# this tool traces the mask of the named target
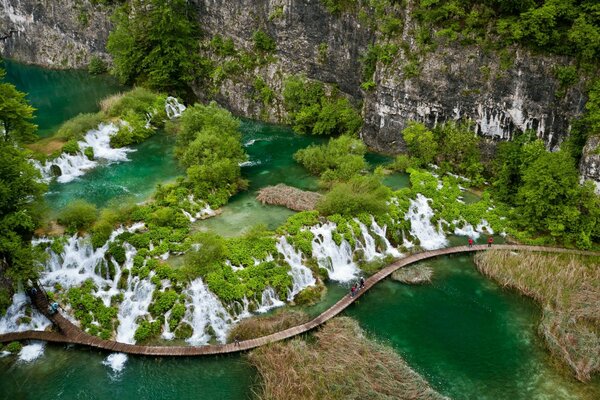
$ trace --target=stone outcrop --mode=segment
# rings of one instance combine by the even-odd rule
[[[110,10],[92,6],[89,0],[0,0],[0,37],[6,36],[0,43],[0,52],[3,56],[25,62],[52,68],[85,68],[93,55],[108,59],[105,47],[111,25],[109,21]]]
[[[205,42],[217,34],[233,40],[236,48],[251,52],[254,45],[252,35],[258,28],[276,40],[277,49],[268,62],[243,73],[224,78],[209,96],[239,115],[275,122],[286,122],[286,115],[281,96],[285,76],[304,73],[308,78],[325,82],[338,88],[363,110],[365,124],[360,137],[375,150],[392,153],[404,150],[401,131],[409,119],[420,120],[431,126],[444,121],[459,119],[470,119],[480,135],[496,140],[509,140],[519,131],[532,128],[551,150],[556,150],[568,135],[571,120],[581,114],[586,100],[581,83],[563,89],[555,76],[555,66],[570,64],[567,58],[534,54],[521,48],[512,48],[502,54],[473,45],[466,46],[456,43],[441,43],[426,50],[420,49],[414,34],[418,29],[407,10],[403,18],[403,31],[398,39],[399,50],[391,64],[377,63],[374,77],[375,87],[369,91],[361,90],[362,72],[361,57],[377,39],[378,33],[355,13],[331,14],[319,0],[189,0],[195,6]],[[90,6],[89,0],[0,0],[0,37],[9,36],[0,42],[0,52],[6,57],[50,67],[84,67],[93,53],[107,59],[105,47],[110,28],[109,9]],[[268,104],[257,96],[254,82],[259,76],[275,94]],[[207,99],[205,82],[200,82],[193,88],[198,97]],[[588,157],[582,166],[582,171],[595,168]],[[586,172],[592,178],[596,172]]]

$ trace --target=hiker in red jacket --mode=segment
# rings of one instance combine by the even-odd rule
[[[493,242],[493,237],[491,236],[489,236],[488,241],[488,247],[491,247]]]
[[[474,243],[472,238],[469,238],[468,241],[468,245],[470,248],[473,246],[473,242]]]

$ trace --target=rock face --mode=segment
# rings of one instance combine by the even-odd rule
[[[92,55],[96,55],[108,60],[105,46],[111,26],[109,20],[110,10],[102,10],[91,5],[88,0],[0,0],[0,37],[6,37],[0,43],[0,54],[5,57],[12,58],[24,62],[54,68],[82,68],[87,66]]]
[[[361,90],[362,72],[361,57],[376,40],[378,34],[356,13],[330,14],[319,0],[189,0],[197,10],[198,19],[206,42],[216,35],[232,39],[237,49],[253,52],[253,33],[260,29],[276,40],[277,50],[267,62],[241,74],[224,78],[210,96],[237,114],[274,122],[283,122],[287,119],[281,96],[285,76],[301,74],[337,87],[363,109],[365,123],[361,136],[368,145],[383,152],[392,153],[404,150],[401,131],[409,119],[420,120],[431,126],[447,120],[469,119],[479,134],[497,140],[509,140],[520,130],[533,129],[552,151],[557,149],[568,134],[570,120],[582,112],[586,99],[579,84],[564,90],[554,76],[556,65],[568,65],[569,60],[558,57],[536,55],[517,47],[502,54],[477,47],[450,43],[440,44],[425,51],[419,48],[414,33],[419,30],[406,10],[399,49],[391,64],[377,63],[374,90]],[[0,51],[4,56],[49,67],[84,67],[93,53],[106,59],[105,46],[110,28],[109,15],[111,10],[91,6],[88,0],[0,0],[0,36],[10,36],[0,42]],[[256,95],[254,80],[261,78],[275,94],[268,103]],[[206,86],[199,84],[193,89],[199,97],[206,98]],[[591,177],[597,173],[585,172]]]
[[[600,136],[596,135],[589,138],[583,150],[583,155],[580,164],[580,173],[582,181],[585,180],[591,180],[595,182],[596,188],[596,193],[600,195]]]
[[[486,54],[476,46],[452,46],[442,47],[421,57],[417,72],[407,77],[406,65],[410,63],[403,50],[391,66],[378,65],[375,77],[376,87],[373,92],[367,94],[364,108],[365,124],[362,135],[366,143],[372,147],[393,152],[405,150],[400,133],[408,120],[419,120],[430,126],[449,120],[467,119],[471,121],[479,135],[497,140],[511,140],[516,132],[531,129],[545,142],[548,149],[555,151],[568,134],[570,128],[569,121],[581,113],[586,100],[578,86],[573,87],[560,97],[556,95],[561,86],[553,77],[553,68],[566,62],[555,57],[534,56],[525,51],[517,49],[506,67],[495,54]]]

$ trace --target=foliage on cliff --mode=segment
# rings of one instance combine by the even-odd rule
[[[362,119],[359,113],[349,100],[334,89],[327,91],[325,85],[318,81],[310,81],[302,76],[291,76],[285,81],[283,93],[285,107],[289,114],[293,128],[297,132],[305,134],[310,133],[316,135],[331,135],[348,134],[353,135],[357,133],[362,125]]]
[[[148,1],[132,0],[117,8],[113,16],[115,27],[109,37],[107,48],[113,57],[114,65],[112,73],[123,83],[137,83],[146,85],[153,89],[185,91],[190,83],[200,74],[202,62],[198,54],[199,46],[199,28],[196,21],[195,12],[190,3],[184,0],[152,0]]]
[[[18,91],[14,85],[2,81],[5,75],[5,71],[0,68],[0,138],[4,139],[5,145],[14,142],[23,143],[35,138],[35,133],[37,126],[32,123],[34,109],[28,102],[25,97],[25,93]]]

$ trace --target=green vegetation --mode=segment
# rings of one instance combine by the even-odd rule
[[[116,307],[106,307],[100,298],[95,297],[93,293],[96,289],[94,282],[90,279],[85,281],[81,287],[74,287],[68,290],[66,297],[72,308],[76,319],[80,321],[82,329],[90,334],[99,336],[104,339],[110,339],[115,326],[118,310]]]
[[[318,203],[317,208],[321,214],[326,215],[340,214],[349,217],[364,213],[375,215],[380,215],[387,212],[388,208],[386,203],[391,194],[391,190],[381,183],[380,179],[374,176],[355,176],[347,182],[341,182],[334,185],[330,192],[325,195],[322,200]]]
[[[367,164],[364,158],[366,151],[366,145],[360,140],[345,135],[335,139],[330,139],[326,145],[312,145],[295,153],[293,158],[305,167],[310,173],[321,176],[322,182],[326,185],[336,181],[346,181],[367,169]]]
[[[481,272],[504,286],[516,289],[520,292],[535,299],[544,309],[539,331],[546,341],[547,345],[554,354],[568,364],[580,381],[589,381],[592,374],[600,372],[600,359],[596,356],[600,351],[600,312],[598,308],[600,301],[600,258],[587,256],[542,254],[525,252],[515,252],[493,250],[483,253],[478,253],[475,258],[476,265]]]
[[[308,315],[300,311],[290,310],[280,310],[274,314],[267,316],[258,316],[244,319],[234,326],[232,328],[228,334],[228,342],[233,342],[235,338],[241,341],[265,336],[308,322],[309,318]]]
[[[241,178],[240,165],[247,157],[240,143],[239,122],[226,110],[219,107],[214,102],[206,106],[197,104],[187,109],[176,128],[177,134],[176,156],[181,164],[186,168],[186,178],[184,184],[189,188],[196,198],[205,200],[212,206],[220,206],[226,203],[230,196],[247,185]]]
[[[29,105],[24,93],[18,91],[14,85],[2,81],[5,75],[5,71],[0,68],[0,137],[4,142],[3,147],[14,142],[19,143],[24,143],[30,141],[35,138],[35,133],[37,126],[32,123],[34,108]]]
[[[97,56],[93,56],[90,60],[89,64],[88,65],[88,72],[93,75],[98,75],[106,73],[108,69],[106,62],[101,58]]]
[[[266,33],[260,29],[255,31],[253,35],[254,45],[255,50],[259,52],[270,53],[274,52],[276,49],[276,43],[274,39]]]
[[[581,248],[590,248],[593,242],[600,240],[600,201],[594,193],[592,184],[579,185],[577,168],[571,154],[566,150],[551,153],[546,151],[542,142],[538,140],[530,140],[530,135],[525,134],[513,141],[501,144],[495,162],[493,188],[494,195],[500,200],[514,207],[511,216],[511,222],[515,228],[511,233],[521,240],[528,241],[537,236],[536,243],[561,243],[565,245],[576,245]]]
[[[297,338],[284,342],[279,342],[253,350],[249,355],[250,362],[257,368],[262,379],[262,384],[259,394],[260,398],[293,400],[310,398],[345,399],[377,398],[426,399],[441,399],[445,398],[429,387],[426,381],[410,368],[398,355],[394,349],[368,338],[356,321],[346,317],[337,317],[326,324],[307,339]]]
[[[23,347],[21,343],[16,341],[12,341],[14,342],[10,342],[5,348],[5,350],[10,352],[11,353],[15,354],[21,351],[22,347]]]
[[[58,217],[58,222],[72,230],[83,230],[90,227],[97,219],[98,212],[96,206],[83,200],[75,200],[64,207],[61,211]]]
[[[302,76],[290,76],[285,80],[283,94],[285,107],[289,114],[293,128],[297,133],[320,135],[333,135],[346,134],[353,135],[357,133],[362,125],[362,120],[359,113],[353,105],[334,88],[327,93],[324,83],[316,81],[310,81]]]
[[[113,15],[114,30],[110,34],[107,47],[114,60],[113,74],[123,83],[139,83],[160,91],[174,90],[181,92],[187,90],[189,84],[201,74],[202,61],[199,56],[199,31],[193,10],[186,0],[173,0],[169,1],[155,0],[146,1],[140,0],[131,0],[116,9]]]
[[[30,245],[30,240],[41,219],[40,210],[46,186],[39,182],[40,174],[28,160],[27,153],[17,146],[30,138],[36,127],[31,122],[33,108],[27,104],[24,94],[19,92],[10,84],[0,83],[0,117],[3,142],[0,148],[0,217],[0,270],[14,287],[27,280],[37,278],[38,266],[34,261],[39,257]],[[0,315],[5,313],[7,300],[11,294],[8,287],[3,287]],[[0,78],[4,76],[4,72],[0,70]]]

